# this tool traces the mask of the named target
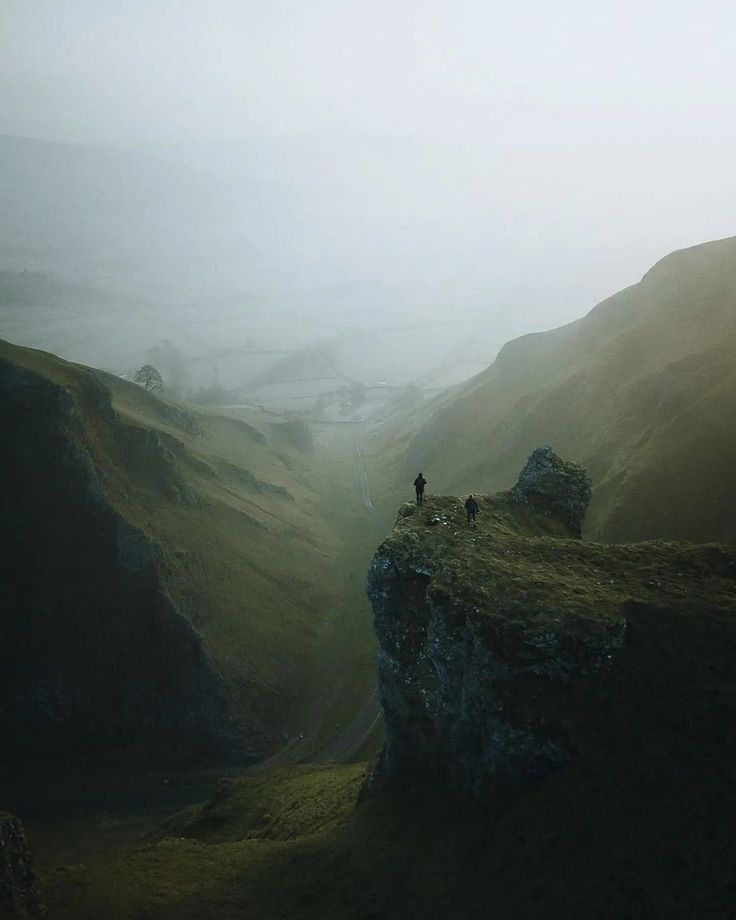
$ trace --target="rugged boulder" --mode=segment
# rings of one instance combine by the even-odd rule
[[[557,456],[549,446],[538,448],[532,452],[512,491],[515,500],[528,503],[541,513],[557,518],[570,527],[572,535],[581,537],[583,525],[592,494],[591,478],[583,467],[573,462],[564,460]]]
[[[584,543],[576,538],[590,482],[583,472],[543,452],[535,452],[514,491],[478,498],[481,510],[476,528],[468,526],[460,499],[430,496],[423,506],[403,505],[392,535],[378,548],[370,569],[369,585],[379,646],[379,689],[388,733],[379,771],[387,778],[481,796],[500,781],[535,778],[549,774],[586,752],[596,758],[634,743],[630,732],[648,731],[648,741],[660,750],[684,751],[721,731],[711,697],[712,648],[736,648],[736,549],[661,543],[614,546]],[[562,473],[564,489],[550,488]]]
[[[17,818],[9,814],[0,812],[0,916],[5,920],[35,920],[45,915],[22,824]]]

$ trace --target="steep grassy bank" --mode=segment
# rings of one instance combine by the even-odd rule
[[[726,239],[671,254],[656,265],[639,283],[602,302],[583,319],[560,328],[514,340],[504,347],[492,366],[463,386],[454,397],[437,406],[432,418],[405,416],[402,428],[393,422],[377,445],[376,471],[384,482],[384,508],[410,497],[410,485],[418,470],[424,471],[430,492],[491,492],[510,487],[527,454],[541,444],[550,444],[554,450],[585,465],[596,486],[586,531],[591,538],[610,540],[661,538],[736,542],[736,473],[732,460],[736,447],[736,239]]]
[[[334,515],[335,505],[349,509],[362,568],[376,539],[368,523],[364,527],[349,460],[319,457],[303,424],[256,411],[239,419],[194,412],[157,398],[124,381],[34,351],[2,345],[4,470],[11,502],[2,519],[10,552],[3,559],[5,642],[2,649],[2,719],[18,753],[146,743],[170,751],[178,744],[220,756],[255,756],[277,750],[290,739],[309,736],[315,692],[331,669],[352,674],[337,707],[341,715],[320,730],[322,741],[348,720],[371,690],[367,664],[371,651],[365,599],[357,610],[336,609],[344,586],[345,518]],[[341,660],[326,659],[337,624],[356,641],[341,640]]]
[[[496,917],[500,920],[547,920],[551,917],[636,918],[640,920],[724,920],[732,905],[734,856],[731,826],[735,806],[730,767],[698,751],[686,769],[668,776],[665,762],[655,774],[640,748],[634,757],[571,768],[535,787],[510,787],[491,804],[471,807],[459,800],[385,788],[359,800],[367,765],[297,768],[223,785],[210,803],[185,812],[162,827],[154,838],[110,857],[93,857],[42,877],[51,916],[63,920],[138,920],[143,917],[158,920],[237,920],[253,912],[263,919],[290,918],[389,920]]]
[[[736,610],[736,553],[732,548],[663,542],[614,546],[585,543],[576,536],[590,487],[581,470],[536,451],[513,493],[479,497],[482,510],[475,527],[468,524],[460,500],[442,495],[402,507],[395,530],[376,552],[369,581],[379,645],[380,687],[389,741],[379,764],[304,765],[221,782],[210,800],[178,812],[138,842],[43,875],[48,904],[60,919],[234,918],[253,913],[269,918],[440,918],[522,920],[575,917],[721,920],[730,915],[736,881],[734,762]]]

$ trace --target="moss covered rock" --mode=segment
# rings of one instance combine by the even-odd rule
[[[573,536],[581,537],[586,513],[591,500],[592,490],[591,478],[583,467],[576,463],[564,460],[557,456],[548,445],[535,449],[529,457],[512,492],[515,500],[529,503],[541,513],[554,516],[568,525]]]
[[[675,725],[687,708],[707,713],[698,730],[719,732],[716,717],[708,702],[707,674],[714,650],[727,668],[727,648],[736,648],[736,549],[666,543],[615,545],[586,544],[570,535],[577,529],[570,513],[582,504],[590,482],[585,476],[561,466],[568,483],[557,493],[539,490],[560,476],[545,471],[547,457],[536,453],[513,492],[479,497],[478,527],[468,526],[460,498],[432,496],[421,506],[403,505],[393,533],[377,550],[368,577],[379,647],[379,686],[388,734],[380,768],[384,776],[405,782],[423,782],[464,793],[481,794],[499,780],[535,778],[554,772],[585,749],[597,756],[609,746],[631,743],[632,727],[650,721],[650,737],[663,746],[695,744]],[[519,494],[546,499],[519,502]],[[654,655],[658,664],[649,668],[643,664]]]

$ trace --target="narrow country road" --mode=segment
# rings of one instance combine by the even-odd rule
[[[369,480],[364,458],[362,452],[360,441],[356,441],[354,447],[353,456],[353,460],[356,482],[359,494],[362,502],[375,522],[381,529],[384,533],[389,531],[391,526],[390,524],[374,505],[371,498]]]

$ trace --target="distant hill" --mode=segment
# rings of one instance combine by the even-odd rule
[[[0,135],[0,260],[8,270],[44,270],[94,286],[147,293],[155,283],[164,289],[178,283],[180,293],[191,296],[193,279],[203,276],[208,266],[216,272],[207,253],[226,244],[226,232],[219,227],[228,208],[227,193],[209,174],[183,168],[147,155],[98,147],[57,143]]]
[[[234,156],[235,172],[223,167],[221,144],[193,166],[148,152],[79,145],[0,135],[0,339],[53,352],[70,360],[128,375],[147,360],[146,351],[169,341],[182,355],[192,393],[203,387],[233,390],[233,398],[294,409],[321,392],[322,386],[296,378],[338,375],[370,386],[384,380],[401,387],[418,378],[431,387],[464,380],[483,366],[482,353],[488,355],[520,328],[499,313],[478,322],[485,300],[458,287],[438,291],[422,270],[407,271],[400,249],[411,235],[381,214],[371,216],[369,234],[394,269],[391,279],[366,252],[364,184],[373,172],[367,163],[374,160],[400,188],[413,159],[404,149],[401,171],[387,149],[356,142],[353,149],[327,151],[309,144],[253,142]],[[450,322],[442,315],[448,298],[462,307]],[[396,198],[384,188],[384,206],[391,214]],[[335,351],[336,365],[321,353],[324,345]],[[421,327],[422,348],[415,347]]]
[[[73,308],[79,311],[90,311],[99,307],[102,292],[91,290],[81,285],[68,283],[39,271],[12,271],[0,269],[0,309],[7,308],[41,307],[56,308]]]
[[[432,492],[490,492],[510,486],[529,451],[543,443],[583,464],[593,477],[594,488],[586,535],[595,539],[624,540],[659,538],[736,541],[736,237],[675,252],[657,263],[639,283],[602,302],[581,320],[551,331],[525,336],[506,344],[491,367],[467,383],[403,443],[394,436],[391,458],[401,452],[400,475],[392,480],[393,492],[423,469]]]

